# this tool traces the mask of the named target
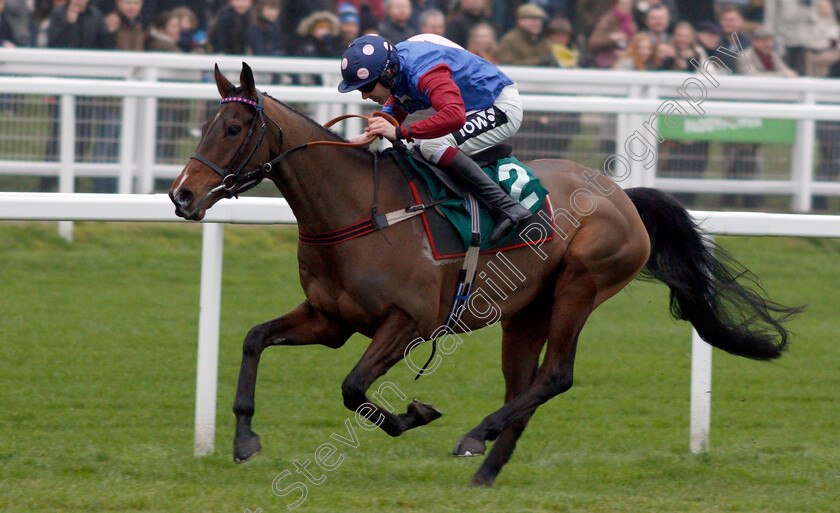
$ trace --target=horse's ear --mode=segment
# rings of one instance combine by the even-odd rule
[[[240,84],[247,98],[256,99],[256,90],[254,77],[251,68],[243,61],[240,77]]]
[[[235,89],[235,87],[220,71],[217,63],[215,66],[215,79],[217,86],[218,91],[222,98],[228,97]]]

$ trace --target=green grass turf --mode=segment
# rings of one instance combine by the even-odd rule
[[[274,496],[271,481],[298,460],[310,459],[332,433],[347,434],[339,385],[366,347],[366,339],[355,337],[340,351],[318,348],[268,348],[261,362],[254,429],[263,436],[264,450],[256,459],[241,466],[230,461],[234,416],[230,413],[243,338],[250,326],[288,311],[302,300],[295,258],[296,229],[287,227],[226,227],[216,454],[200,459],[192,456],[200,243],[199,226],[77,223],[73,245],[58,240],[54,224],[2,224],[0,231],[0,512],[164,511],[173,512],[282,512],[298,495]],[[390,511],[799,512],[840,511],[840,411],[837,407],[840,355],[837,341],[836,286],[840,281],[840,244],[831,240],[722,238],[721,242],[760,276],[772,297],[790,304],[809,303],[808,311],[789,325],[795,334],[789,354],[776,363],[754,362],[714,352],[711,453],[697,457],[688,452],[689,326],[669,319],[665,286],[635,282],[595,312],[583,333],[578,352],[575,387],[539,409],[493,489],[469,489],[465,486],[481,461],[448,456],[457,438],[501,404],[503,391],[497,326],[472,334],[437,372],[416,382],[402,363],[385,376],[407,395],[435,404],[445,415],[432,424],[393,439],[379,431],[365,432],[357,427],[358,449],[340,446],[344,461],[320,486],[309,484],[307,501],[296,511]]]

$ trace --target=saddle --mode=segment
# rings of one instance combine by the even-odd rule
[[[423,158],[418,148],[407,149],[399,143],[392,149],[386,150],[382,155],[392,157],[401,170],[412,191],[415,203],[423,209],[422,219],[430,242],[431,249],[435,259],[459,258],[464,257],[472,241],[472,218],[474,213],[480,220],[481,232],[488,232],[494,227],[491,215],[474,200],[475,213],[470,205],[469,194],[464,186],[442,169]],[[520,172],[529,172],[524,198],[532,191],[542,200],[535,214],[544,211],[545,215],[535,216],[495,246],[486,246],[486,233],[482,237],[481,253],[496,252],[539,243],[553,238],[554,230],[551,221],[552,210],[545,190],[530,170],[512,156],[512,146],[503,143],[471,156],[490,175],[499,177],[501,166],[513,166]],[[506,186],[511,187],[512,178],[506,178]]]

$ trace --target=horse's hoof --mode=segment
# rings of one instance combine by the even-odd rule
[[[490,488],[494,485],[495,477],[485,476],[481,476],[475,475],[468,486],[471,488],[477,487]]]
[[[238,437],[234,442],[234,456],[233,458],[235,463],[243,463],[253,458],[262,448],[259,435],[252,432],[248,435],[243,437]]]
[[[416,416],[418,420],[418,425],[425,425],[441,417],[442,413],[432,406],[426,403],[421,402],[415,398],[408,406],[408,414]]]
[[[467,435],[463,435],[459,440],[452,452],[453,456],[466,457],[483,455],[485,451],[486,447],[484,442],[471,437]]]

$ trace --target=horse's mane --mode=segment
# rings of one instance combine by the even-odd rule
[[[280,106],[289,110],[296,114],[308,122],[331,140],[342,142],[348,142],[347,140],[331,129],[325,127],[307,115],[264,92],[263,91],[263,96],[268,98]],[[369,154],[371,152],[364,147],[352,148]],[[241,88],[237,88],[236,94],[241,93]]]

